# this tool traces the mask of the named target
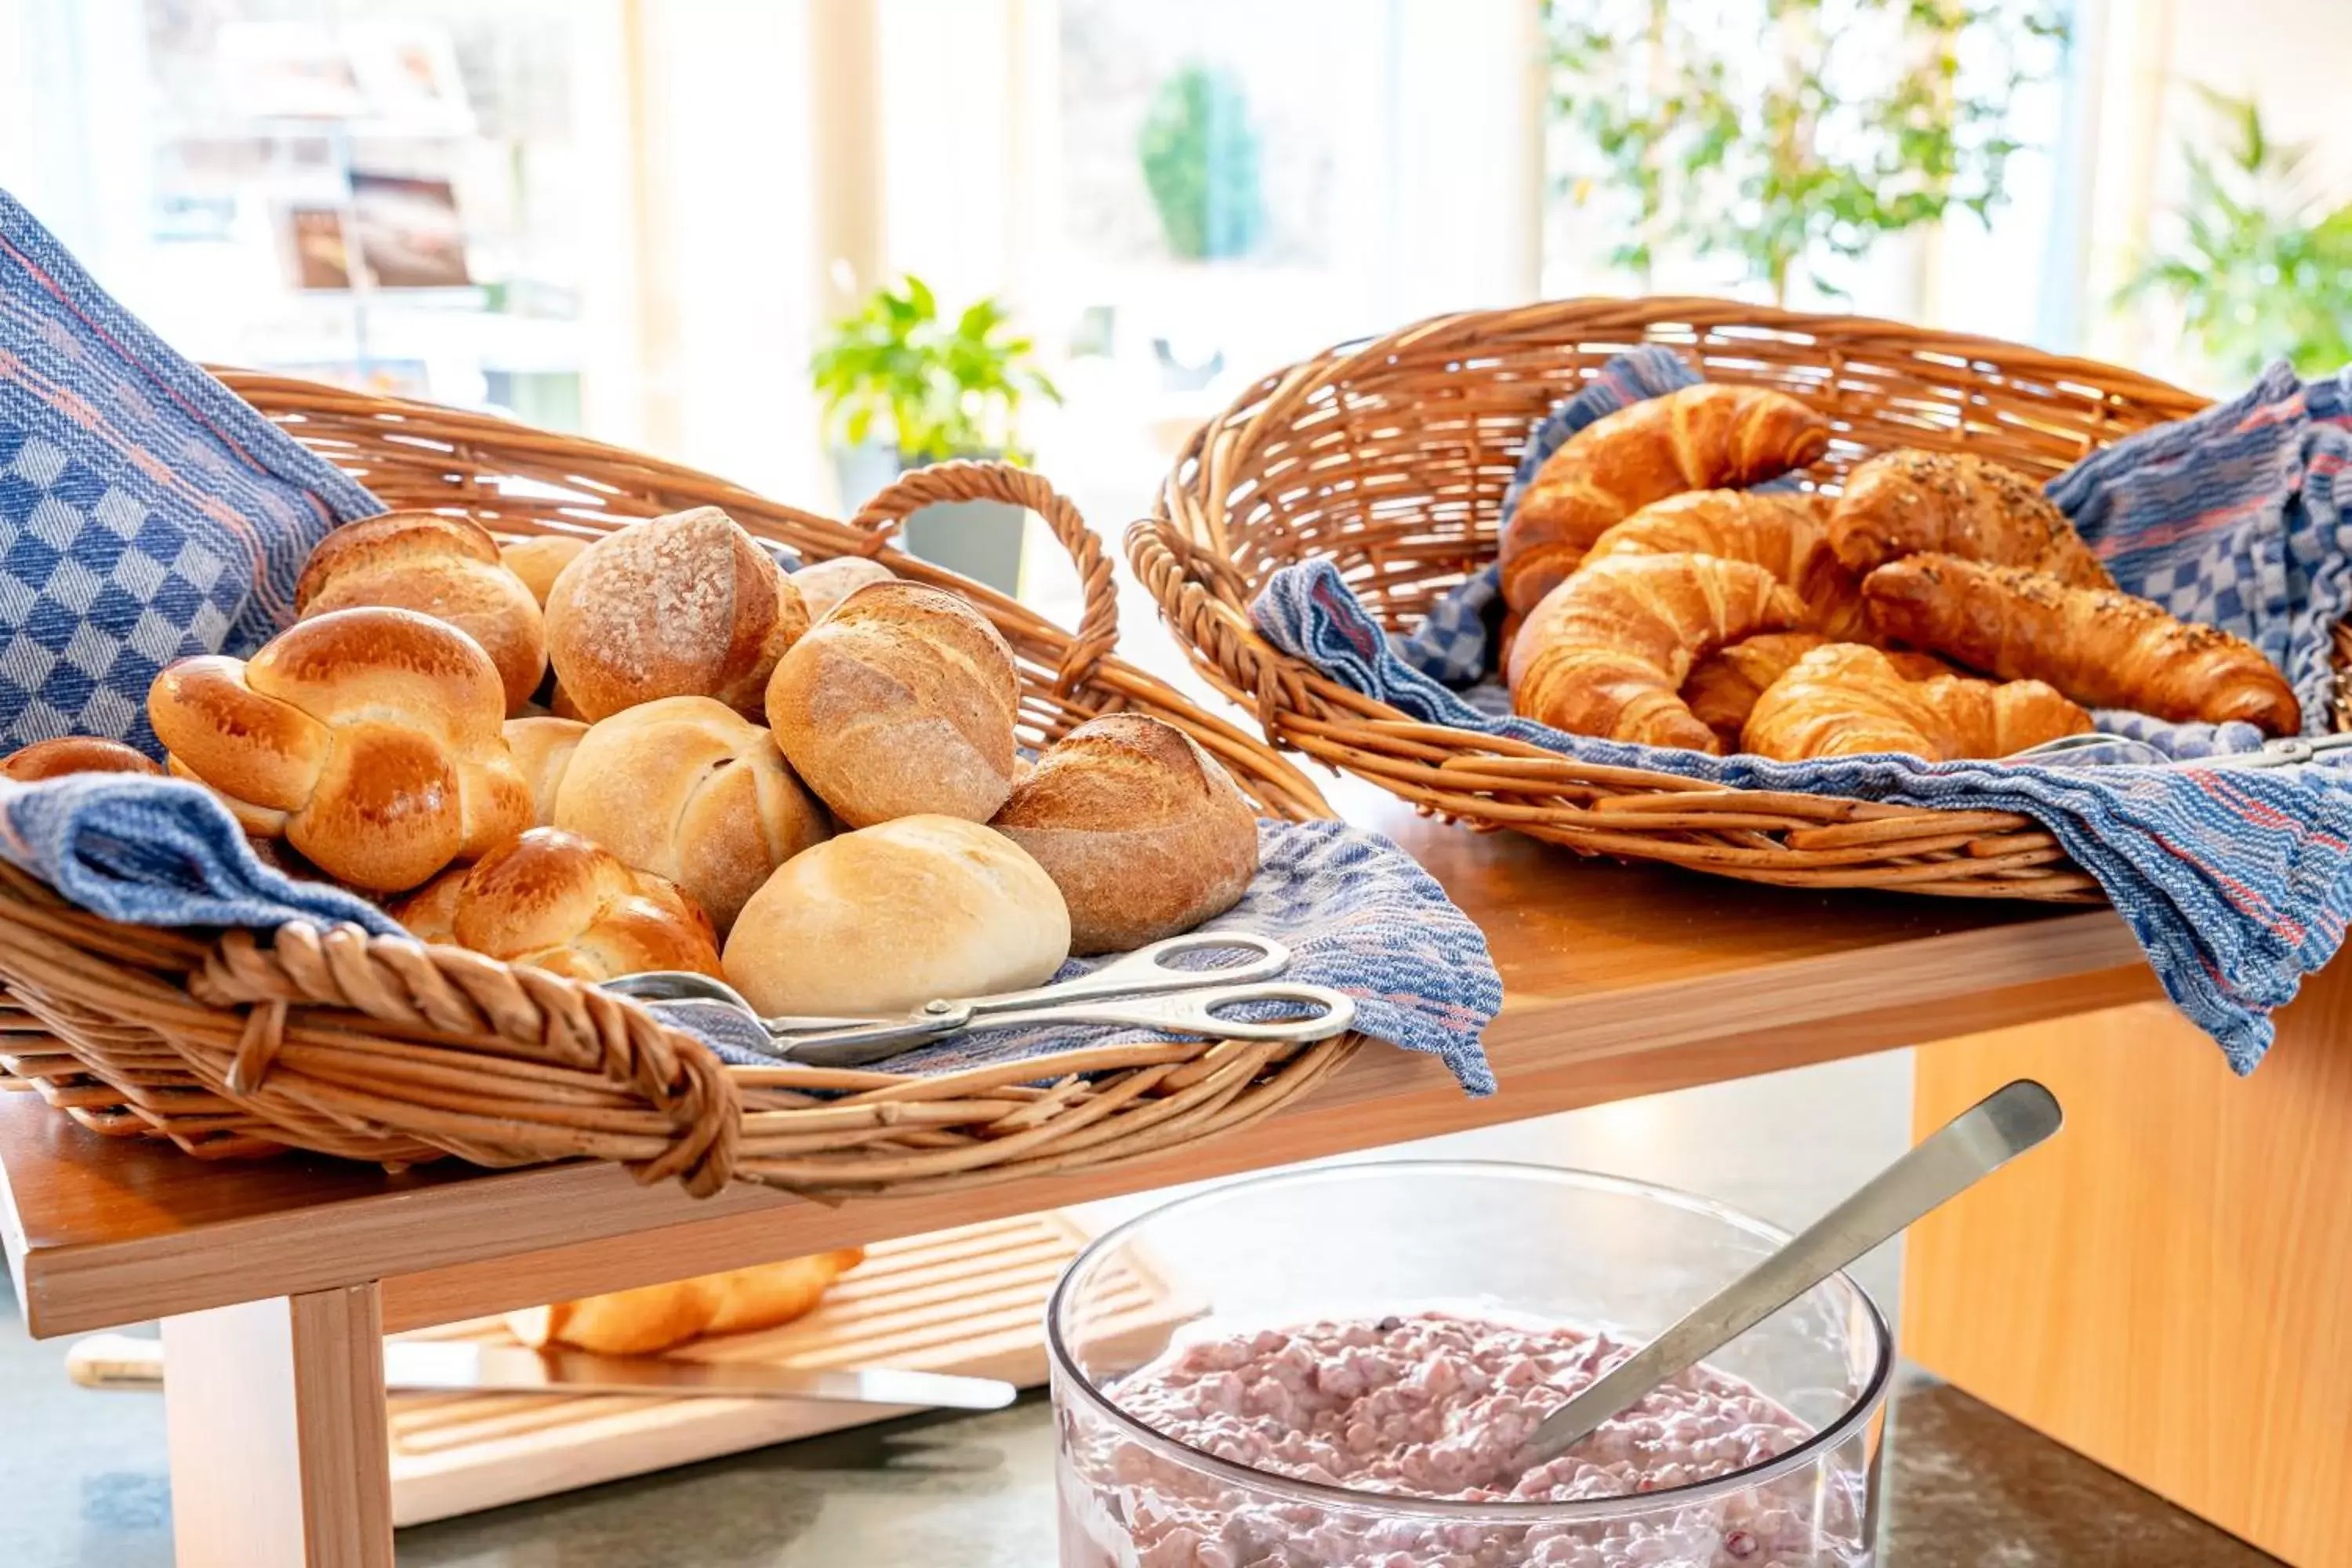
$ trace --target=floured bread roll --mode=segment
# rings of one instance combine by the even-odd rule
[[[488,531],[469,520],[423,511],[400,511],[349,522],[328,533],[308,559],[297,585],[296,608],[300,619],[362,605],[390,606],[415,611],[453,625],[480,644],[499,670],[509,713],[527,703],[546,670],[546,655],[541,606],[523,582],[502,564],[497,545]]]
[[[589,547],[591,541],[572,535],[548,534],[507,538],[500,542],[500,560],[522,582],[543,609],[557,576],[579,555]]]
[[[420,940],[460,945],[489,956],[592,983],[652,970],[682,970],[719,974],[715,932],[706,916],[677,888],[657,876],[631,868],[604,848],[575,834],[541,826],[492,851],[470,868],[454,868],[386,911]]]
[[[1224,769],[1180,730],[1154,718],[1116,713],[1086,723],[1045,752],[1029,777],[1020,784],[991,825],[1030,852],[1058,886],[1069,909],[1073,952],[1080,954],[1125,951],[1190,930],[1236,903],[1258,869],[1256,814]]]
[[[808,628],[800,595],[764,546],[716,507],[704,507],[629,526],[595,542],[562,570],[549,592],[546,613],[550,656],[562,690],[583,717],[593,721],[656,699],[687,695],[709,697],[750,716],[759,714],[767,680],[782,653]]]
[[[743,907],[721,954],[726,978],[763,1015],[877,1016],[906,1011],[933,998],[973,996],[1040,984],[1051,978],[1070,952],[1070,919],[1055,883],[1026,851],[993,829],[959,818],[920,814],[839,836],[785,863]]]
[[[788,772],[770,733],[711,698],[675,697],[636,706],[594,724],[580,738],[556,790],[554,825],[600,844],[629,865],[674,881],[698,903],[722,933],[774,868],[825,837],[828,828],[821,810]]]
[[[800,776],[848,825],[863,827],[912,814],[940,814],[984,823],[1002,806],[1011,788],[1019,679],[1011,648],[990,623],[953,593],[895,579],[858,589],[783,657],[767,690],[767,712],[778,742]]]
[[[802,595],[812,625],[821,620],[835,607],[856,590],[874,583],[896,580],[894,573],[877,562],[859,556],[845,556],[814,563],[790,574],[790,580]]]

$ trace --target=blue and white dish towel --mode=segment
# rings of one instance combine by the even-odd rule
[[[1391,638],[1327,561],[1278,570],[1252,606],[1255,625],[1276,646],[1417,721],[1519,740],[1598,764],[1651,769],[1735,786],[1790,790],[1926,806],[2018,811],[2042,822],[2113,899],[2171,999],[2220,1043],[2235,1070],[2251,1071],[2274,1037],[2270,1015],[2339,949],[2352,911],[2352,769],[2316,763],[2269,770],[1942,763],[1894,755],[1784,763],[1622,743],[1565,733],[1511,715],[1485,679],[1492,570],[1470,581],[1410,638]],[[2332,630],[2352,602],[2352,373],[2305,384],[2280,364],[2237,400],[2118,442],[2054,479],[2048,489],[2126,590],[2248,638],[2290,677],[2312,735],[2329,727]],[[1699,379],[1669,350],[1648,347],[1622,356],[1538,426],[1504,506],[1506,519],[1534,470],[1572,432],[1612,410]],[[2178,725],[2110,710],[2098,724],[2184,760],[2246,750],[2261,742],[2252,725]]]

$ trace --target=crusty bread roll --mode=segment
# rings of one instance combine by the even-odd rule
[[[954,594],[896,579],[859,588],[784,657],[767,689],[767,714],[780,745],[802,778],[845,823],[861,827],[912,814],[939,814],[985,823],[1003,804],[1011,788],[1019,681],[1011,648],[990,623]]]
[[[585,539],[567,534],[545,534],[506,538],[500,543],[500,560],[526,586],[543,609],[557,576],[592,542]]]
[[[922,814],[841,835],[785,863],[745,905],[721,952],[726,978],[764,1015],[877,1016],[906,1011],[933,998],[973,996],[1039,984],[1051,978],[1070,952],[1069,915],[1055,882],[1028,853],[1003,835],[961,818]]]
[[[331,531],[310,555],[297,584],[296,609],[300,618],[367,605],[415,610],[456,626],[480,644],[499,670],[509,713],[521,710],[546,672],[546,655],[541,607],[522,581],[501,563],[498,545],[488,531],[468,520],[424,511],[398,511],[354,521]]]
[[[530,789],[533,803],[533,826],[544,827],[553,825],[556,793],[572,755],[589,726],[575,720],[549,716],[532,716],[509,720],[502,730],[515,765]]]
[[[1045,751],[1029,777],[1018,785],[991,825],[1030,852],[1060,889],[1069,911],[1072,951],[1080,954],[1125,951],[1190,930],[1236,903],[1258,869],[1256,815],[1225,770],[1179,729],[1149,716],[1115,714],[1090,721]]]
[[[632,867],[666,878],[684,889],[706,911],[722,933],[774,868],[824,837],[829,830],[821,810],[788,771],[771,734],[713,698],[686,696],[641,704],[600,721],[580,738],[557,789],[553,825],[597,842]]]
[[[508,1313],[508,1329],[522,1344],[536,1350],[561,1343],[603,1355],[654,1355],[700,1336],[750,1332],[780,1326],[810,1313],[838,1278],[864,1260],[862,1248],[850,1248]]]
[[[660,698],[683,695],[709,696],[751,716],[759,714],[767,680],[779,658],[808,627],[800,595],[767,550],[718,508],[705,507],[632,525],[593,543],[562,570],[551,589],[546,610],[550,655],[562,689],[583,717],[592,721]]]
[[[895,580],[895,574],[877,561],[858,556],[844,556],[814,563],[791,574],[790,580],[802,595],[812,625],[821,620],[847,595],[872,583]]]
[[[134,748],[111,740],[85,736],[68,736],[33,742],[0,759],[0,774],[25,784],[77,773],[123,773],[153,775],[163,772],[156,763]]]
[[[205,655],[168,666],[151,687],[147,710],[173,772],[212,786],[250,834],[283,837],[328,875],[362,889],[384,893],[415,887],[454,860],[475,858],[530,825],[532,801],[500,733],[506,697],[497,668],[475,639],[440,620],[401,608],[370,607],[332,612],[298,622],[246,660]]]
[[[709,920],[678,889],[659,877],[627,867],[609,852],[581,836],[540,826],[493,850],[471,867],[452,868],[386,910],[420,940],[460,945],[507,962],[527,964],[590,983],[652,970],[684,970],[719,974],[716,936]]]

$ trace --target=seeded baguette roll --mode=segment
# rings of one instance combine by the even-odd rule
[[[800,777],[848,825],[862,827],[912,815],[937,814],[985,823],[1003,805],[1012,786],[1019,680],[1011,648],[990,623],[953,593],[896,579],[857,589],[783,657],[767,689],[767,713],[778,743]]]
[[[1258,842],[1255,814],[1224,769],[1180,730],[1149,716],[1116,714],[1087,721],[1046,751],[991,825],[1033,855],[1059,888],[1070,912],[1072,952],[1081,954],[1125,951],[1190,930],[1236,903],[1256,872]]]

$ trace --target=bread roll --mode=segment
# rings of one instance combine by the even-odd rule
[[[121,773],[157,775],[163,770],[142,752],[119,742],[89,736],[68,736],[33,742],[0,759],[0,773],[17,782],[31,783],[76,773]]]
[[[533,803],[533,826],[545,827],[552,825],[557,790],[572,755],[589,726],[578,721],[551,716],[534,716],[509,720],[502,730],[515,764],[530,790]]]
[[[726,977],[763,1015],[878,1016],[906,1011],[933,998],[973,996],[1039,984],[1050,979],[1069,953],[1071,931],[1068,911],[1054,881],[1029,854],[1003,835],[961,818],[921,814],[839,836],[785,863],[745,905],[721,952]]]
[[[812,625],[821,620],[845,597],[869,584],[895,580],[895,574],[877,561],[858,556],[843,556],[812,563],[791,574],[790,580],[801,593]]]
[[[823,813],[788,772],[770,733],[712,698],[675,697],[638,705],[593,725],[579,740],[557,789],[553,825],[599,843],[630,866],[674,881],[700,905],[722,934],[774,868],[827,836]]]
[[[564,568],[589,546],[590,541],[574,535],[545,534],[509,538],[500,543],[500,560],[523,583],[543,609],[555,581]]]
[[[1011,788],[1019,682],[1011,648],[988,621],[953,594],[902,580],[860,588],[789,652],[778,666],[767,692],[767,713],[779,744],[803,779],[845,823],[861,827],[916,814],[937,814],[985,823],[1003,806]]]
[[[541,607],[520,579],[503,566],[496,542],[486,530],[468,520],[424,511],[400,511],[350,522],[331,531],[312,552],[297,584],[296,608],[300,618],[367,605],[404,608],[434,616],[463,630],[488,652],[501,679],[507,712],[518,711],[527,703],[546,671],[546,654]]]
[[[476,640],[438,619],[404,609],[373,607],[332,612],[298,622],[246,660],[214,655],[184,659],[163,669],[150,690],[147,710],[173,772],[212,786],[250,833],[282,837],[328,875],[362,889],[385,893],[416,887],[454,860],[475,858],[530,826],[532,801],[500,733],[506,697],[496,668]]]
[[[538,1350],[557,1342],[600,1354],[641,1355],[659,1353],[699,1336],[749,1332],[781,1326],[812,1311],[838,1278],[863,1260],[863,1249],[851,1248],[509,1313],[509,1331],[524,1345]]]
[[[1236,903],[1258,869],[1256,814],[1224,769],[1180,730],[1153,718],[1115,713],[1089,721],[1045,751],[1029,778],[1021,783],[991,825],[1027,850],[1055,880],[1069,910],[1072,951],[1080,954],[1125,951],[1192,929]]]
[[[686,970],[715,975],[719,972],[715,933],[707,917],[674,886],[657,876],[631,868],[589,839],[554,828],[538,827],[495,849],[470,868],[453,868],[386,911],[421,940],[459,945],[498,958],[592,983],[650,970]]]
[[[593,721],[658,698],[686,695],[710,697],[750,716],[759,714],[765,685],[780,657],[808,627],[800,595],[764,547],[716,507],[704,507],[633,525],[593,542],[563,569],[550,590],[546,610],[550,655],[562,690],[583,717]]]

